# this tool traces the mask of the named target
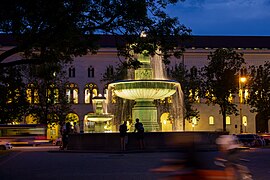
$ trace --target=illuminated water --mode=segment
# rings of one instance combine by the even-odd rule
[[[114,119],[112,123],[116,126],[122,123],[120,122],[126,120],[131,124],[134,124],[137,117],[144,125],[146,131],[162,131],[162,122],[160,122],[160,112],[162,111],[155,100],[169,98],[170,102],[169,109],[165,112],[169,114],[170,121],[172,125],[171,131],[183,130],[183,96],[181,86],[178,82],[171,80],[166,80],[165,75],[165,69],[163,65],[161,57],[155,56],[152,58],[143,55],[139,55],[138,59],[143,65],[137,70],[133,71],[134,75],[128,75],[128,77],[134,77],[134,79],[124,80],[119,81],[109,84],[109,90],[108,99],[113,105],[110,110],[118,119]],[[132,117],[128,116],[132,113]],[[118,98],[122,98],[122,100]]]

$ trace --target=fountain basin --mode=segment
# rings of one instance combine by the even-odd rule
[[[168,97],[172,95],[176,92],[176,87],[179,83],[177,81],[169,80],[124,80],[122,81],[118,81],[110,84],[111,87],[114,87],[114,93],[119,97],[126,99],[140,101],[151,101],[155,99],[160,99]]]
[[[113,117],[113,115],[107,114],[87,114],[86,117],[87,115],[86,120],[88,120],[94,122],[105,122],[111,120]]]

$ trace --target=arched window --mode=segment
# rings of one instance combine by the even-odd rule
[[[67,84],[66,87],[66,91],[67,99],[69,103],[78,104],[78,96],[79,92],[78,85],[74,83],[69,83],[71,84]]]
[[[98,95],[98,91],[97,86],[98,85],[91,83],[85,85],[85,91],[84,89],[85,95],[85,103],[88,104],[92,104],[92,98]]]
[[[59,91],[57,87],[56,89],[56,86],[52,84],[47,90],[47,94],[48,102],[51,103],[58,103],[59,101]]]
[[[88,77],[93,78],[95,75],[95,70],[93,66],[89,66],[88,71]]]
[[[228,116],[226,116],[226,124],[229,125],[231,124],[231,118]]]
[[[38,90],[34,85],[35,84],[29,84],[26,91],[27,97],[28,102],[31,104],[35,103],[35,104],[39,103],[39,99]]]
[[[248,121],[247,116],[243,116],[242,119],[243,125],[246,126],[247,126]]]
[[[209,116],[209,125],[214,125],[214,117],[213,116]]]

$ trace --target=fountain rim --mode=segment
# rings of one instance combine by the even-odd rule
[[[130,79],[126,80],[118,80],[111,83],[108,85],[113,85],[111,86],[124,83],[140,82],[156,82],[167,83],[171,84],[172,83],[176,84],[180,84],[178,81],[166,79],[141,79],[139,80]]]
[[[111,121],[113,119],[114,115],[110,114],[101,114],[89,113],[85,116],[87,116],[86,119],[86,120],[94,122],[102,122]]]

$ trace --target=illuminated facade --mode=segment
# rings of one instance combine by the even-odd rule
[[[74,62],[66,70],[68,78],[69,84],[66,85],[66,94],[70,103],[72,103],[73,113],[78,119],[80,125],[81,131],[84,131],[84,118],[86,114],[93,112],[92,102],[92,98],[99,94],[104,95],[107,87],[105,82],[101,81],[104,73],[108,71],[113,71],[113,68],[119,63],[119,59],[117,56],[117,50],[114,46],[112,39],[106,35],[102,42],[106,42],[106,44],[101,44],[101,47],[96,55],[87,55],[75,58]],[[194,66],[200,68],[206,65],[208,54],[218,48],[233,48],[238,52],[243,53],[246,62],[245,66],[247,67],[251,65],[260,65],[270,60],[270,37],[252,37],[206,36],[194,37],[195,41],[187,45],[187,47],[181,59],[172,58],[170,66],[173,66],[181,62],[189,69]],[[250,109],[245,100],[247,98],[248,90],[240,88],[240,99],[238,95],[233,99],[229,99],[237,104],[240,109],[240,116],[227,116],[226,118],[227,130],[231,133],[238,133],[242,130],[243,132],[256,133],[256,114],[250,112]],[[219,106],[205,105],[203,99],[198,98],[194,106],[196,108],[200,111],[200,119],[198,122],[195,118],[191,123],[187,122],[185,124],[185,131],[216,131],[222,129],[222,116],[219,112]],[[34,103],[38,103],[38,97],[35,96],[35,90],[34,86],[30,85],[27,91],[28,98]],[[5,40],[0,35],[0,54],[11,47],[13,43],[5,44]],[[168,119],[165,114],[160,117],[161,124],[167,132],[170,128],[168,122],[163,121],[162,118]],[[55,94],[55,101],[57,101],[57,91],[52,89],[50,93]],[[244,83],[239,80],[239,84]],[[8,62],[13,59],[7,59]]]

